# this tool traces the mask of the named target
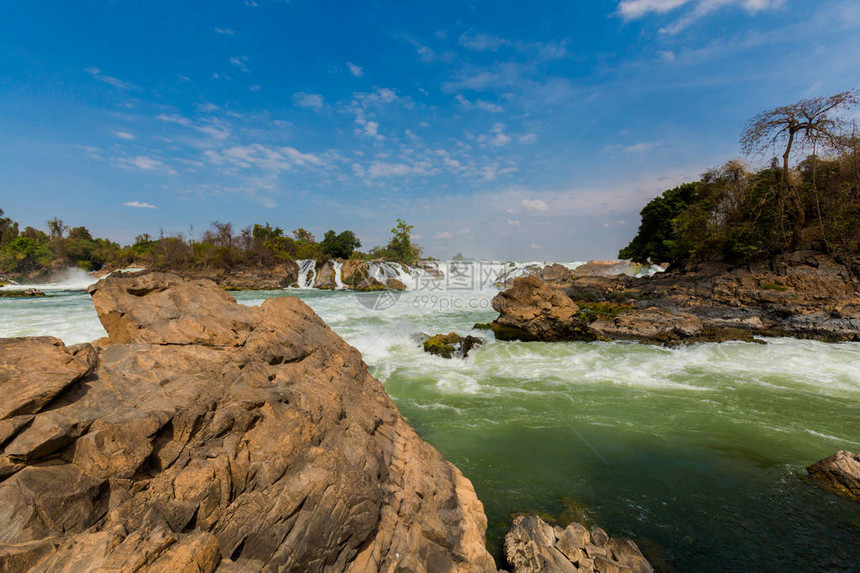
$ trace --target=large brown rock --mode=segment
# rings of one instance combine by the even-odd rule
[[[0,420],[6,420],[17,416],[36,413],[68,386],[91,372],[95,365],[89,345],[69,349],[57,338],[44,337],[40,338],[24,338],[0,339],[0,395],[4,396],[0,404]],[[0,428],[0,441],[6,440]]]
[[[572,340],[595,340],[601,338],[584,323],[575,317],[580,308],[560,290],[549,286],[536,276],[526,275],[515,279],[511,288],[496,295],[492,302],[493,308],[501,315],[490,325],[498,338],[551,341]]]
[[[842,450],[831,456],[814,463],[806,468],[809,475],[814,481],[825,487],[845,496],[860,500],[860,454]]]
[[[641,270],[642,266],[630,261],[622,260],[604,261],[594,260],[586,263],[575,268],[574,273],[577,276],[597,276],[606,277],[622,275],[633,276]]]
[[[109,277],[92,288],[94,304],[109,335],[96,358],[80,349],[85,363],[80,363],[74,351],[38,338],[14,343],[33,349],[1,354],[0,377],[9,396],[33,379],[57,377],[49,390],[8,410],[0,469],[0,563],[3,570],[232,571],[495,571],[495,564],[483,545],[487,518],[470,482],[408,425],[355,350],[334,334],[308,306],[294,297],[271,298],[258,308],[242,306],[210,281],[184,281],[174,276],[152,273],[143,276]]]

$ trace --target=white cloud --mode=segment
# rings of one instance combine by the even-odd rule
[[[669,62],[673,62],[676,58],[675,52],[670,50],[662,51],[657,51],[663,61]]]
[[[121,158],[117,160],[120,166],[124,168],[129,168],[134,167],[146,171],[161,171],[172,175],[177,173],[162,161],[151,157],[138,155],[133,157]]]
[[[429,165],[423,162],[414,164],[400,163],[389,163],[381,161],[373,161],[367,171],[367,175],[372,178],[381,177],[420,175],[427,174]]]
[[[441,232],[436,234],[434,237],[436,239],[441,239],[445,240],[452,239],[453,235],[449,232],[445,231],[446,232]]]
[[[562,59],[569,56],[566,45],[566,41],[554,42],[526,42],[506,39],[484,34],[467,32],[459,36],[458,43],[465,48],[476,51],[497,51],[502,48],[510,48],[518,52],[544,60]]]
[[[111,134],[112,133],[117,137],[121,139],[130,140],[135,139],[134,135],[130,133],[122,131],[111,130]]]
[[[249,87],[250,91],[256,92],[261,90],[261,86],[257,84],[254,84]]]
[[[644,152],[650,150],[659,145],[659,143],[653,142],[638,142],[638,143],[628,146],[623,149],[624,152]]]
[[[123,205],[128,207],[137,208],[157,209],[157,206],[144,202],[132,201],[123,203]]]
[[[103,75],[98,67],[90,67],[85,69],[86,72],[90,74],[96,79],[123,91],[132,90],[140,90],[137,86],[129,82],[124,81],[114,77]]]
[[[504,111],[503,107],[497,104],[479,99],[474,102],[472,102],[463,96],[458,94],[455,99],[466,109],[472,109],[476,108],[491,113],[500,113]]]
[[[230,63],[239,68],[242,72],[251,73],[247,66],[248,58],[247,56],[234,56],[229,59]]]
[[[231,133],[229,128],[220,119],[214,118],[207,118],[198,123],[194,122],[188,118],[177,114],[160,113],[156,118],[160,121],[177,124],[197,131],[205,134],[217,141],[223,141],[229,138]]]
[[[298,92],[293,97],[294,104],[299,107],[313,109],[318,111],[324,108],[325,105],[323,96],[319,94],[314,94],[302,92]]]
[[[214,30],[217,33],[223,35],[233,36],[234,35],[234,31],[233,30],[229,28],[225,28],[215,27]]]
[[[542,212],[549,210],[547,204],[543,201],[539,199],[534,199],[532,200],[528,199],[524,199],[520,202],[523,207],[532,210]]]
[[[521,227],[521,224],[519,220],[512,219],[508,219],[507,221],[507,225],[509,226],[516,227]]]
[[[687,4],[690,0],[621,0],[618,7],[618,12],[624,19],[631,20],[640,18],[650,13],[666,13]]]
[[[405,103],[407,106],[412,104],[407,100],[409,99],[400,97],[395,90],[388,88],[376,88],[371,92],[367,93],[363,92],[358,92],[353,95],[354,102],[364,108],[368,108],[378,106],[395,103]]]
[[[204,152],[204,156],[207,161],[215,165],[245,169],[254,168],[277,172],[291,169],[297,166],[308,164],[315,166],[323,166],[323,161],[316,155],[303,153],[291,147],[270,147],[257,143],[249,145],[236,146],[218,151],[214,150],[208,150]]]
[[[495,123],[491,129],[489,134],[478,136],[477,141],[482,144],[488,144],[497,147],[505,146],[511,142],[512,138],[504,132],[506,126],[501,123]]]
[[[634,20],[642,18],[650,14],[665,14],[686,6],[691,6],[681,17],[659,30],[663,34],[673,35],[680,32],[695,22],[720,9],[727,6],[739,6],[751,14],[765,10],[779,8],[784,4],[784,0],[620,0],[618,7],[618,14],[625,20]]]
[[[542,248],[543,247],[539,244],[532,243],[530,246],[531,249],[537,250]]]
[[[522,134],[517,137],[518,142],[526,144],[533,144],[537,142],[538,138],[537,133],[525,133],[527,134]]]
[[[356,135],[370,137],[379,140],[385,140],[384,136],[378,133],[379,124],[374,121],[370,121],[366,120],[361,117],[356,117],[356,123],[361,126],[361,127],[353,131]]]
[[[362,77],[364,73],[363,68],[351,62],[347,62],[347,66],[351,74],[356,77]]]

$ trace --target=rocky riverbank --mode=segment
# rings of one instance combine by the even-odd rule
[[[91,569],[171,571],[495,571],[495,564],[483,545],[487,518],[469,480],[411,429],[356,351],[330,330],[303,302],[291,297],[272,298],[258,308],[241,306],[211,281],[186,281],[171,275],[152,273],[106,278],[89,289],[108,338],[67,348],[57,338],[0,339],[0,387],[6,397],[0,412],[0,571],[71,571],[82,564]]]
[[[831,341],[860,340],[860,261],[838,262],[826,255],[811,251],[803,251],[765,261],[735,267],[716,263],[697,265],[639,278],[625,276],[576,276],[572,273],[542,280],[539,275],[518,278],[511,288],[494,298],[493,306],[501,315],[490,325],[498,338],[545,341],[626,339],[668,345],[706,341],[751,340],[753,336],[786,336]]]

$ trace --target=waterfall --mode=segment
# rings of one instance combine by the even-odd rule
[[[314,284],[314,279],[316,272],[316,260],[312,259],[306,259],[302,260],[298,260],[299,268],[299,272],[297,282],[299,288],[313,288]]]
[[[432,290],[430,283],[437,283],[434,288],[463,288],[479,290],[510,286],[515,278],[531,274],[535,274],[545,267],[554,264],[559,264],[573,271],[585,262],[566,262],[556,263],[549,261],[510,262],[502,261],[421,261],[412,266],[386,261],[368,261],[366,276],[385,284],[389,280],[394,279],[404,284],[408,290],[426,288]],[[298,288],[314,288],[317,263],[314,259],[297,260],[299,267],[297,282]],[[343,283],[343,261],[332,260],[335,289],[341,290],[351,288]],[[648,276],[664,270],[659,266],[635,265],[635,276]]]
[[[333,262],[334,274],[335,288],[339,290],[346,288],[342,280],[342,272],[343,262],[337,260]]]

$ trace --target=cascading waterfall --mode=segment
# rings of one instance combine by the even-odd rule
[[[515,278],[530,274],[535,274],[548,265],[559,264],[574,271],[585,262],[567,262],[557,263],[542,261],[516,262],[488,261],[423,261],[412,267],[395,262],[381,261],[367,261],[367,276],[384,284],[389,280],[396,280],[406,285],[407,290],[418,288],[427,281],[437,280],[447,284],[452,281],[469,279],[469,286],[481,289],[504,285],[510,285]],[[318,262],[313,259],[298,260],[299,270],[297,282],[298,288],[314,288]],[[348,288],[343,281],[343,261],[334,260],[333,264],[335,288],[340,289]],[[634,276],[649,276],[664,270],[657,265],[647,266],[643,265],[635,271]]]
[[[302,260],[298,260],[299,268],[299,272],[297,280],[298,288],[313,288],[314,284],[314,278],[316,274],[316,260],[312,259],[306,259]]]
[[[334,274],[335,288],[340,290],[346,288],[342,280],[342,273],[343,261],[334,261]]]

